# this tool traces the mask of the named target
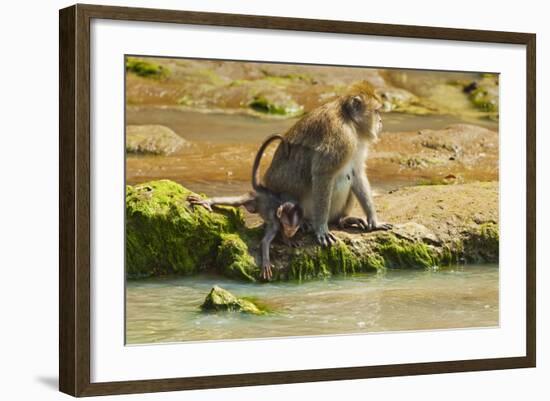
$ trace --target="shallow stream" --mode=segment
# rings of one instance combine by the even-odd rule
[[[485,327],[499,326],[499,289],[498,267],[494,265],[467,265],[439,271],[390,270],[383,274],[364,274],[298,283],[294,282],[283,282],[264,284],[241,283],[219,277],[168,278],[132,281],[127,282],[126,314],[127,344],[133,344],[230,339],[382,332],[393,331]],[[201,313],[200,306],[213,285],[219,285],[238,296],[252,297],[274,311],[266,316],[252,316],[239,313]]]

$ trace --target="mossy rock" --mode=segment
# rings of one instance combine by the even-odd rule
[[[380,215],[395,224],[392,231],[365,232],[333,230],[339,242],[332,247],[322,248],[315,243],[311,235],[300,233],[297,237],[299,248],[292,248],[275,241],[271,249],[271,260],[274,265],[272,281],[293,280],[302,281],[340,275],[375,272],[387,269],[433,269],[468,262],[482,262],[497,263],[499,251],[498,216],[498,183],[475,183],[455,185],[438,185],[403,188],[380,197],[377,201]],[[126,251],[127,277],[132,278],[172,274],[187,275],[210,271],[230,278],[252,282],[260,282],[260,243],[263,231],[261,227],[252,229],[245,226],[242,213],[236,208],[220,208],[211,213],[202,207],[191,208],[186,199],[191,192],[178,184],[167,180],[160,180],[127,188],[126,211]]]
[[[485,74],[478,80],[463,84],[463,90],[467,95],[473,106],[485,112],[492,113],[488,116],[498,116],[499,108],[499,83],[497,75],[489,74]]]
[[[150,61],[147,61],[131,57],[126,58],[126,71],[130,72],[142,77],[151,78],[166,78],[169,74],[169,70],[163,66]]]
[[[238,312],[256,315],[263,315],[267,313],[267,311],[263,309],[250,300],[248,299],[237,297],[228,291],[216,285],[214,286],[206,297],[205,300],[201,306],[202,311],[207,312]]]
[[[249,104],[250,108],[258,112],[266,114],[284,116],[288,117],[293,116],[297,116],[303,113],[303,107],[298,104],[288,95],[274,92],[274,93],[256,95]]]
[[[249,251],[248,246],[238,234],[229,234],[223,233],[221,236],[221,242],[217,249],[216,265],[220,268],[222,274],[230,278],[243,279],[250,281],[256,281],[256,278],[259,277],[260,271]]]
[[[225,234],[236,232],[244,227],[243,216],[239,209],[232,208],[220,209],[217,213],[212,213],[201,207],[191,208],[186,199],[192,192],[177,183],[167,180],[160,180],[134,186],[127,186],[126,193],[126,275],[130,278],[154,276],[168,274],[193,274],[216,266],[217,248],[222,244]]]

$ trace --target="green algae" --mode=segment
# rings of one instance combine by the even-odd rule
[[[477,108],[483,111],[490,112],[498,112],[498,98],[495,97],[493,93],[486,88],[480,87],[470,93],[469,97],[473,105]]]
[[[165,78],[170,74],[169,70],[163,66],[152,62],[139,59],[131,57],[126,58],[126,71],[130,72],[142,77],[151,78]]]
[[[245,226],[241,211],[236,208],[220,208],[211,213],[202,207],[191,208],[186,199],[191,192],[178,184],[166,179],[127,187],[126,208],[126,271],[128,279],[172,274],[187,275],[208,271],[234,279],[252,282],[261,282],[261,271],[255,260],[256,248],[263,233],[262,226],[250,229]],[[460,234],[446,241],[440,241],[427,235],[405,234],[401,231],[375,232],[341,240],[332,247],[324,248],[314,245],[305,245],[297,249],[287,247],[274,249],[272,257],[275,262],[272,281],[291,280],[301,281],[326,278],[336,275],[344,275],[368,272],[381,272],[388,268],[437,269],[466,262],[498,262],[499,238],[498,223],[490,221],[479,224],[472,221],[466,224]]]
[[[374,272],[384,267],[377,255],[365,255],[363,257],[352,252],[348,246],[341,241],[336,244],[327,248],[323,248],[316,246],[313,253],[304,251],[299,251],[292,257],[288,271],[284,278],[288,280],[296,280],[300,281],[318,278],[327,278],[337,274],[341,274],[345,275],[363,272]]]
[[[217,251],[216,265],[221,273],[226,277],[248,281],[256,281],[255,276],[259,276],[259,270],[253,258],[250,254],[247,245],[238,234],[221,234],[221,242]]]
[[[486,222],[488,223],[481,224],[467,233],[463,245],[463,257],[465,261],[472,262],[481,262],[485,261],[498,262],[499,258],[499,229],[497,224],[492,222]]]
[[[270,98],[264,95],[258,95],[253,98],[253,100],[249,103],[249,107],[257,112],[274,115],[289,116],[295,116],[301,114],[303,111],[303,107],[299,105],[291,99],[286,99],[283,101]]]
[[[214,286],[206,297],[204,302],[201,306],[201,309],[205,312],[238,312],[256,315],[263,315],[267,313],[267,311],[257,305],[250,299],[237,297],[228,291],[218,286]]]
[[[391,233],[384,233],[383,235],[379,235],[377,239],[377,244],[374,250],[384,259],[384,266],[390,268],[430,268],[438,264],[440,258],[435,248],[422,242],[418,241],[414,242],[399,238]]]
[[[160,180],[134,186],[128,186],[126,192],[126,273],[129,278],[153,276],[168,274],[194,274],[213,265],[216,259],[214,251],[221,244],[224,233],[233,232],[244,226],[243,217],[239,209],[229,208],[223,209],[218,213],[212,213],[201,207],[191,209],[185,198],[192,193],[174,181]]]

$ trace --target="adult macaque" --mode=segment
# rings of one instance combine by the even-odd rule
[[[272,135],[265,140],[256,154],[252,170],[252,186],[254,191],[244,195],[229,197],[217,197],[202,199],[195,195],[190,195],[187,199],[192,205],[200,205],[212,211],[212,206],[222,205],[227,206],[243,206],[251,213],[258,213],[265,222],[265,232],[261,243],[262,263],[262,279],[269,280],[272,276],[272,265],[270,261],[270,244],[279,232],[284,243],[290,246],[296,246],[291,239],[299,229],[303,218],[303,212],[299,204],[291,199],[279,195],[268,189],[260,183],[259,174],[259,166],[264,151],[271,142],[277,140],[285,141],[281,135]]]
[[[279,146],[264,177],[265,187],[276,193],[286,193],[296,199],[304,211],[304,215],[311,225],[317,241],[324,246],[328,246],[336,242],[336,238],[329,232],[328,223],[335,223],[343,227],[354,226],[367,231],[390,229],[392,225],[378,221],[371,191],[365,168],[369,144],[377,140],[382,127],[380,112],[381,103],[371,86],[365,83],[356,87],[354,93],[336,99],[325,104],[310,112],[292,126],[284,135],[285,147]],[[354,198],[358,200],[367,218],[348,216],[353,206]]]

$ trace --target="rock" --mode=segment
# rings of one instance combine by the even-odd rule
[[[289,116],[298,116],[303,113],[303,107],[295,102],[289,94],[273,91],[271,92],[261,93],[255,96],[249,104],[249,107],[257,112],[274,115]]]
[[[126,151],[130,153],[140,153],[164,155],[170,154],[178,150],[184,146],[188,146],[190,144],[169,128],[161,125],[128,125],[126,128]]]
[[[494,114],[498,117],[499,105],[499,94],[498,79],[490,78],[485,78],[476,83],[476,87],[469,92],[469,99],[475,107],[483,111],[496,113]]]
[[[298,234],[299,248],[289,248],[275,241],[272,247],[273,280],[303,280],[363,272],[374,272],[389,268],[411,268],[432,269],[467,262],[498,262],[499,239],[498,226],[498,182],[420,186],[401,189],[376,197],[379,218],[395,225],[391,231],[364,232],[333,230],[340,242],[330,248],[322,248],[316,245],[309,234]],[[164,180],[127,187],[126,211],[127,215],[127,277],[132,278],[169,274],[192,274],[208,271],[239,280],[256,281],[260,280],[260,260],[259,245],[262,235],[262,227],[247,228],[240,210],[227,207],[212,213],[201,207],[191,208],[186,199],[191,192],[175,182]]]
[[[169,75],[170,71],[165,67],[153,61],[155,59],[139,59],[131,57],[126,58],[126,71],[133,73],[141,77],[150,78],[157,78],[155,79],[165,78]]]
[[[134,186],[127,186],[126,195],[126,273],[128,278],[134,278],[173,274],[189,275],[200,272],[217,265],[218,255],[232,255],[223,261],[223,267],[229,269],[234,268],[228,276],[249,280],[253,279],[251,274],[245,268],[256,269],[255,265],[245,263],[249,258],[246,245],[237,233],[245,228],[242,214],[238,208],[219,208],[216,213],[212,213],[201,207],[191,208],[186,199],[191,192],[175,182],[167,180],[161,180]],[[243,272],[244,277],[239,277],[237,272]]]
[[[201,306],[201,309],[206,312],[215,312],[224,311],[239,312],[257,315],[262,315],[268,313],[259,307],[253,302],[247,299],[237,297],[228,291],[216,285],[215,285],[206,297],[204,302]]]
[[[487,181],[498,180],[499,174],[499,133],[486,128],[469,124],[453,124],[441,130],[425,129],[413,132],[383,132],[379,141],[372,147],[368,164],[369,169],[384,177],[417,178],[423,184],[436,184],[459,183],[465,181]]]

